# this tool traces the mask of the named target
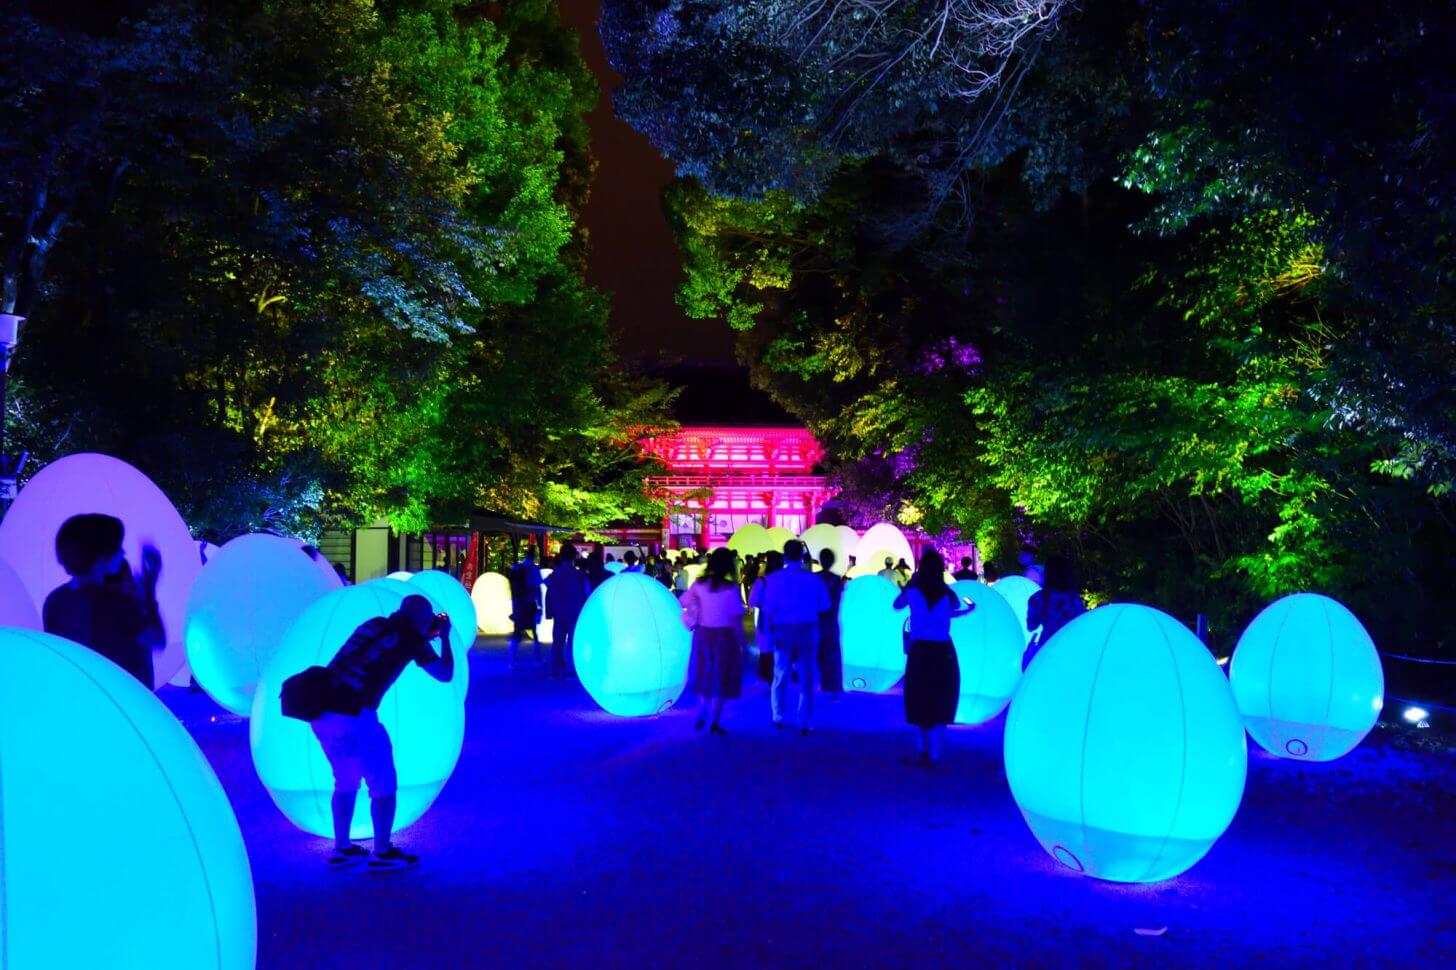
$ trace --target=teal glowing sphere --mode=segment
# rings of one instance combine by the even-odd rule
[[[281,645],[264,670],[254,700],[250,729],[251,750],[257,774],[277,806],[296,826],[316,835],[332,837],[330,802],[333,786],[332,771],[308,723],[282,715],[279,696],[283,681],[310,666],[327,664],[358,626],[372,617],[389,615],[399,608],[403,595],[381,582],[372,582],[331,592],[310,606],[290,628]],[[396,829],[403,829],[424,814],[451,775],[462,748],[465,709],[454,683],[440,683],[411,662],[384,697],[377,712],[392,741],[399,786]],[[372,833],[366,789],[360,789],[351,826],[351,838],[364,838]],[[465,675],[457,665],[455,677]]]
[[[1055,859],[1080,873],[1117,882],[1154,882],[1181,874],[1203,857],[1231,823],[1243,794],[1248,760],[1243,725],[1226,678],[1207,650],[1187,628],[1163,612],[1135,604],[1101,607],[1066,624],[1032,660],[1011,702],[1004,739],[1008,785],[1034,836]]]
[[[33,630],[40,630],[42,626],[39,611],[21,579],[11,566],[4,560],[0,558],[0,627],[10,627]]]
[[[575,669],[582,684],[598,705],[611,714],[626,717],[652,715],[669,709],[685,688],[691,645],[690,634],[681,621],[681,610],[676,598],[656,580],[642,573],[623,573],[609,579],[590,594],[579,617],[574,640]]]
[[[470,596],[476,612],[478,634],[489,636],[508,636],[514,631],[511,617],[513,610],[509,579],[499,572],[488,572],[478,576],[470,591]]]
[[[1348,608],[1327,597],[1315,594],[1296,594],[1280,599],[1262,610],[1241,636],[1229,666],[1233,692],[1249,733],[1262,748],[1276,756],[1309,761],[1328,761],[1343,756],[1360,743],[1373,726],[1383,706],[1384,677],[1380,657],[1368,632]]]
[[[1035,631],[1026,628],[1029,601],[1032,595],[1040,590],[1040,586],[1033,581],[1022,576],[1008,576],[995,582],[992,587],[1008,604],[1016,615],[1023,639],[1023,648],[1029,646]]]
[[[850,580],[845,585],[839,608],[840,637],[844,688],[851,691],[882,692],[890,689],[904,677],[906,660],[903,637],[904,625],[909,615],[908,609],[894,610],[893,603],[901,591],[895,584],[881,577],[870,575]]]
[[[231,804],[201,751],[173,714],[129,674],[86,648],[42,632],[0,629],[0,753],[4,790],[0,805],[3,869],[0,873],[0,965],[17,970],[52,968],[114,968],[250,970],[256,965],[256,915],[249,859]]]
[[[332,569],[322,571],[297,541],[273,535],[245,535],[231,540],[210,557],[194,584],[186,612],[185,637],[192,676],[213,699],[231,712],[245,716],[251,712],[253,693],[263,668],[295,620],[315,601],[341,586]]]
[[[969,599],[976,607],[972,612],[952,620],[951,635],[960,668],[960,697],[956,712],[955,723],[978,724],[993,718],[1005,708],[1019,683],[1025,643],[1013,610],[994,589],[976,581],[955,581],[949,585],[957,599]]]

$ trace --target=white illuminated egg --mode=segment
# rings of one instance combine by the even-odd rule
[[[188,659],[196,683],[224,708],[246,717],[251,711],[254,690],[264,666],[281,643],[290,626],[312,603],[341,585],[333,570],[322,571],[296,540],[271,535],[243,535],[227,542],[211,557],[198,576],[189,599],[185,629]]]
[[[102,454],[82,453],[61,458],[42,468],[22,490],[0,524],[0,557],[8,561],[20,577],[39,612],[49,592],[70,580],[55,556],[55,537],[62,523],[76,514],[101,513],[120,519],[124,525],[124,551],[134,573],[141,570],[141,548],[146,544],[157,548],[162,562],[156,595],[167,637],[166,649],[154,657],[155,686],[166,685],[185,660],[184,627],[187,599],[202,565],[197,546],[173,504],[149,478],[125,462]]]
[[[951,620],[951,635],[960,670],[960,695],[955,718],[957,724],[979,724],[996,716],[1007,705],[1020,679],[1025,644],[1013,610],[994,589],[981,583],[967,580],[954,582],[949,585],[957,599],[968,599],[977,607],[969,613]]]
[[[847,556],[856,556],[860,538],[859,534],[853,528],[843,525],[838,525],[834,527],[841,537],[841,544]]]
[[[478,576],[470,591],[470,595],[476,611],[478,633],[487,636],[508,636],[514,631],[511,617],[513,610],[509,578],[498,572],[488,572]]]
[[[399,608],[404,597],[381,582],[372,582],[331,592],[313,604],[291,627],[282,644],[265,669],[255,696],[250,725],[251,751],[258,776],[280,810],[298,827],[316,835],[332,837],[330,801],[334,784],[331,769],[309,723],[282,715],[279,695],[284,680],[310,667],[327,665],[358,626],[370,618],[390,615]],[[385,695],[378,709],[378,717],[391,739],[398,780],[396,829],[403,829],[424,814],[449,778],[460,754],[464,730],[464,706],[453,683],[441,683],[411,662]],[[351,838],[364,838],[372,833],[366,787],[360,789],[351,825]],[[457,664],[455,678],[467,673]]]
[[[1181,874],[1201,859],[1232,822],[1245,785],[1247,754],[1242,722],[1226,678],[1204,646],[1188,629],[1168,615],[1144,605],[1103,606],[1070,622],[1041,649],[1023,676],[1010,705],[1005,734],[1005,765],[1010,789],[1031,830],[1048,853],[1068,867],[1094,877],[1121,882],[1154,882]]]
[[[727,542],[727,548],[745,557],[765,553],[771,549],[771,545],[767,530],[761,525],[757,523],[747,523],[736,530]]]
[[[574,639],[575,665],[578,678],[596,703],[609,713],[620,716],[652,715],[670,708],[685,688],[691,644],[689,633],[681,621],[681,609],[676,598],[656,580],[642,573],[625,573],[610,578],[590,594],[579,617]]]
[[[231,804],[197,745],[175,716],[130,674],[82,646],[38,631],[0,630],[0,761],[4,789],[0,798],[0,964],[11,970],[62,968],[129,968],[153,970],[251,970],[256,964],[256,912],[249,860]]]
[[[1250,735],[1264,749],[1277,756],[1310,761],[1329,761],[1347,754],[1370,732],[1383,706],[1384,678],[1380,657],[1368,632],[1350,610],[1326,596],[1305,593],[1287,596],[1266,607],[1251,623],[1239,640],[1229,666],[1234,695]]]
[[[916,562],[911,545],[901,530],[893,524],[882,522],[869,528],[860,539],[857,548],[874,551],[873,559],[875,571],[883,568],[883,557],[888,556],[893,559],[892,565],[897,565],[902,560],[913,569]]]
[[[853,579],[845,584],[839,607],[840,638],[844,689],[853,691],[882,692],[894,686],[904,675],[906,662],[903,634],[908,609],[894,610],[893,603],[901,591],[895,584],[883,578],[871,575]]]
[[[1011,607],[1016,616],[1023,637],[1024,647],[1029,645],[1035,632],[1026,628],[1029,599],[1041,589],[1035,582],[1022,576],[1008,576],[996,581],[992,587]]]
[[[806,546],[813,561],[817,563],[821,550],[828,549],[834,554],[835,560],[831,571],[842,576],[847,571],[849,564],[844,538],[838,527],[821,523],[810,528],[802,535],[801,540]]]
[[[40,613],[21,579],[5,560],[0,559],[0,627],[11,627],[34,630],[41,629]]]

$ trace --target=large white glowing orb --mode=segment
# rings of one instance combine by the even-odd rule
[[[849,568],[848,557],[844,536],[839,527],[821,523],[810,528],[802,535],[801,540],[806,546],[812,559],[816,564],[822,550],[827,549],[834,553],[835,561],[831,571],[843,577]]]
[[[610,714],[629,717],[655,714],[670,708],[685,688],[691,646],[690,635],[681,622],[681,609],[676,598],[655,579],[640,573],[626,573],[610,578],[590,594],[579,618],[574,641],[575,668],[579,679],[593,699]]]
[[[1023,636],[1024,647],[1029,646],[1035,631],[1026,629],[1029,600],[1040,588],[1034,581],[1021,576],[1009,576],[996,581],[992,587],[1011,607],[1015,614]]]
[[[189,599],[184,631],[188,658],[194,679],[220,706],[246,717],[251,711],[253,694],[263,667],[277,649],[291,625],[313,602],[342,585],[332,570],[322,571],[297,541],[273,535],[244,535],[229,541],[212,556],[199,574]]]
[[[889,555],[896,565],[902,560],[913,570],[917,566],[913,550],[908,540],[900,529],[892,524],[881,522],[869,528],[860,539],[858,549],[875,551],[875,570],[883,569],[883,557]]]
[[[38,631],[0,630],[0,753],[4,790],[0,797],[0,914],[0,965],[17,970],[52,968],[115,968],[249,970],[256,965],[256,915],[249,859],[230,802],[201,751],[173,714],[128,673],[88,649]]]
[[[41,629],[40,612],[27,589],[17,573],[5,560],[0,559],[0,627],[10,627],[34,630]]]
[[[909,615],[908,609],[894,610],[893,603],[901,591],[895,584],[883,578],[871,575],[853,579],[845,584],[839,607],[840,638],[844,689],[853,691],[882,692],[891,688],[904,676],[906,661],[903,636],[905,623]]]
[[[509,579],[499,572],[488,572],[478,576],[470,591],[470,595],[476,611],[478,633],[487,636],[509,636],[513,631],[513,623],[511,618],[513,611]]]
[[[166,649],[154,657],[155,686],[166,685],[185,660],[184,629],[187,599],[201,567],[199,551],[180,515],[159,488],[142,473],[125,462],[102,454],[82,453],[61,458],[42,468],[23,488],[0,524],[0,558],[7,560],[21,578],[38,612],[51,591],[69,580],[55,556],[55,536],[64,520],[81,513],[105,513],[121,520],[125,526],[124,551],[133,571],[141,571],[141,548],[147,544],[158,549],[162,563],[156,594],[167,636]]]
[[[767,530],[761,525],[757,523],[747,523],[735,531],[726,544],[728,548],[744,557],[766,553],[772,549],[771,541]]]
[[[403,597],[384,583],[372,582],[331,592],[313,604],[291,627],[282,644],[264,670],[255,695],[250,726],[251,750],[257,774],[277,806],[296,826],[316,835],[332,837],[330,802],[333,788],[332,771],[308,723],[282,715],[279,695],[283,681],[309,667],[328,663],[358,626],[372,617],[389,615],[400,607]],[[455,685],[438,682],[412,662],[384,697],[378,709],[379,719],[391,737],[398,782],[396,830],[407,827],[425,813],[451,774],[461,751],[464,729],[464,708]],[[352,838],[363,838],[372,834],[366,788],[360,789],[350,830]],[[466,671],[457,665],[454,677],[466,676]]]
[[[958,599],[969,599],[975,606],[974,610],[951,621],[951,635],[960,668],[960,695],[955,718],[957,724],[979,724],[991,719],[1006,707],[1021,678],[1021,668],[1025,645],[1014,611],[994,589],[976,581],[955,581],[949,584],[953,593]]]
[[[855,556],[859,545],[860,537],[858,533],[851,527],[843,525],[839,525],[834,527],[840,535],[842,546],[847,556]]]
[[[1011,701],[1005,736],[1005,765],[1011,791],[1035,837],[1054,858],[1080,873],[1117,882],[1154,882],[1181,874],[1203,857],[1232,821],[1242,797],[1248,761],[1242,723],[1225,675],[1190,630],[1168,615],[1143,605],[1103,606],[1072,621],[1051,638],[1032,661]]]
[[[1352,612],[1336,601],[1318,594],[1298,594],[1284,597],[1265,608],[1251,623],[1239,640],[1229,667],[1234,695],[1250,735],[1264,749],[1277,756],[1310,761],[1329,761],[1347,754],[1370,732],[1383,706],[1384,677],[1380,657],[1369,634]]]

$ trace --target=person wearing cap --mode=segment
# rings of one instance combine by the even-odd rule
[[[428,598],[410,594],[392,615],[368,619],[355,630],[327,666],[333,686],[327,712],[311,724],[333,771],[335,783],[331,804],[335,844],[329,863],[338,867],[370,855],[368,851],[352,842],[348,834],[361,781],[369,786],[374,852],[369,864],[371,869],[390,869],[418,862],[418,856],[404,853],[391,843],[396,804],[397,781],[391,741],[376,710],[386,693],[412,661],[437,681],[448,683],[454,675],[454,657],[449,648],[449,617],[435,613]],[[430,641],[440,638],[440,653],[436,653]]]

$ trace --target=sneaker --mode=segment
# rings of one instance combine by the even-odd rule
[[[369,863],[369,870],[374,871],[380,871],[401,868],[417,864],[420,856],[405,853],[396,846],[392,846],[383,853],[375,852]]]
[[[328,859],[328,863],[331,868],[342,868],[350,865],[370,855],[369,850],[361,846],[352,843],[344,848],[335,848]]]

